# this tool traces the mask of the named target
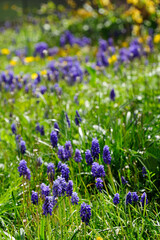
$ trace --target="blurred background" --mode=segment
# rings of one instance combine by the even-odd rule
[[[43,40],[49,44],[52,41],[56,42],[55,38],[66,30],[70,30],[74,34],[91,38],[94,43],[100,37],[107,39],[108,37],[121,38],[123,39],[127,36],[133,35],[134,37],[143,35],[148,35],[149,31],[153,33],[159,33],[160,19],[160,0],[95,0],[91,1],[79,0],[75,1],[71,0],[8,0],[0,0],[0,21],[1,33],[4,29],[15,26],[17,30],[22,24],[27,23],[39,24],[43,32],[48,37],[43,36]],[[53,26],[54,23],[59,24],[61,30],[56,32]],[[66,21],[60,22],[63,18]],[[48,36],[48,31],[49,33],[49,39]],[[158,37],[157,39],[159,43]]]

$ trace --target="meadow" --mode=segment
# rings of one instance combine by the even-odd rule
[[[44,4],[38,12],[41,16],[20,16],[20,21],[3,24],[0,29],[0,117],[0,235],[0,239],[23,240],[82,239],[86,240],[121,239],[136,240],[149,239],[160,240],[160,191],[159,186],[160,168],[160,107],[160,46],[159,22],[158,18],[159,10],[157,6],[155,12],[140,21],[143,16],[143,11],[135,18],[134,11],[131,18],[125,19],[122,14],[118,15],[110,2],[107,6],[101,0],[97,10],[86,7],[70,12],[68,18],[62,6],[57,10],[53,4]],[[95,22],[99,26],[100,22],[104,22],[106,11],[110,12],[107,20],[112,28],[97,27],[94,32]],[[139,9],[133,1],[128,1],[132,8]],[[95,15],[96,11],[103,12],[102,16]],[[128,30],[123,34],[125,26],[129,26]],[[114,14],[121,23],[115,21]],[[16,11],[21,12],[19,8],[14,7]],[[129,13],[128,8],[124,15]],[[110,32],[111,36],[104,34]]]

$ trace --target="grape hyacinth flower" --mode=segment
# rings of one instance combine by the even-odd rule
[[[126,180],[122,175],[121,180],[123,185],[125,185],[129,182],[127,181]]]
[[[91,152],[93,158],[96,159],[96,158],[99,159],[100,150],[99,143],[97,139],[98,138],[94,138],[92,141]]]
[[[40,126],[38,122],[35,129],[37,131],[35,132],[40,132]]]
[[[75,154],[74,158],[75,162],[81,162],[82,158],[81,153],[79,149],[77,149],[75,150]]]
[[[143,165],[142,170],[142,176],[145,177],[147,173],[146,169]]]
[[[25,154],[26,150],[26,145],[25,141],[21,140],[19,144],[21,153],[24,154]]]
[[[75,123],[78,127],[80,123],[81,121],[82,123],[82,120],[80,116],[78,111],[76,109],[75,122]]]
[[[65,163],[61,165],[61,170],[62,178],[64,178],[66,182],[68,182],[69,176],[69,174],[70,172],[68,167],[67,164],[65,164]]]
[[[140,199],[139,198],[136,192],[133,192],[132,195],[132,199],[135,203],[136,202]]]
[[[29,180],[31,179],[31,173],[29,168],[27,168],[26,178]]]
[[[11,126],[12,133],[15,134],[16,134],[17,131],[15,123],[14,122]]]
[[[115,93],[115,90],[113,88],[110,93],[110,99],[113,101],[115,101],[115,95],[116,97]]]
[[[118,193],[117,193],[114,195],[113,202],[115,205],[119,204],[119,202],[120,198]]]
[[[45,54],[44,52],[47,51],[48,47],[47,43],[43,42],[38,42],[40,43],[36,43],[35,48],[35,50],[34,55],[37,56],[35,55],[40,55],[41,58],[44,58]]]
[[[87,165],[92,165],[93,161],[92,154],[91,156],[91,151],[90,150],[86,150],[85,155],[85,157]]]
[[[42,183],[40,187],[41,188],[41,192],[42,196],[44,196],[45,197],[50,195],[50,190],[49,186],[48,186],[43,183]]]
[[[72,157],[73,149],[72,151],[72,146],[70,141],[66,141],[65,146],[65,159],[68,160],[70,160],[68,159]]]
[[[27,162],[25,160],[21,160],[19,164],[18,170],[20,174],[20,178],[22,176],[27,178],[25,179],[29,179],[30,181],[31,176],[30,171],[27,167]]]
[[[65,115],[66,119],[69,129],[71,125],[70,126],[70,121],[66,112]]]
[[[47,214],[53,215],[52,214],[53,208],[56,204],[57,202],[53,196],[46,196],[45,201],[42,207],[43,209],[43,215],[47,216]]]
[[[76,204],[78,205],[79,199],[79,198],[76,192],[73,192],[72,194],[71,201],[73,205]]]
[[[111,158],[109,148],[106,144],[106,146],[104,146],[103,151],[103,160],[105,164],[111,164]]]
[[[91,170],[92,174],[95,178],[104,177],[105,177],[105,175],[104,166],[102,165],[100,165],[96,162],[95,161],[92,165],[92,169]]]
[[[99,191],[102,192],[103,184],[103,180],[101,178],[97,178],[96,181],[96,186]]]
[[[62,168],[62,163],[63,162],[59,161],[57,166],[57,170],[60,172]]]
[[[44,127],[43,124],[40,128],[40,132],[41,136],[44,136],[45,134]]]
[[[31,200],[34,205],[38,205],[38,193],[34,191],[32,191]]]
[[[56,197],[64,196],[65,194],[67,185],[65,179],[63,177],[59,176],[58,177],[53,183],[53,196]]]
[[[127,196],[126,197],[126,205],[133,203],[132,202],[132,196],[131,192],[128,192]]]
[[[65,161],[65,151],[63,146],[59,146],[58,149],[58,158],[63,161]]]
[[[82,222],[84,222],[87,226],[89,223],[89,221],[91,217],[91,209],[90,205],[87,205],[87,204],[83,202],[81,205],[80,214],[80,218],[81,216]]]
[[[47,168],[47,173],[50,180],[53,181],[55,173],[55,167],[53,163],[48,163]]]
[[[59,133],[59,126],[57,122],[55,122],[54,125],[54,129],[56,132],[58,137]]]
[[[66,188],[66,195],[68,196],[72,196],[73,190],[73,181],[71,180],[69,180]]]
[[[58,140],[57,133],[54,131],[52,131],[50,135],[50,140],[53,147],[53,148],[56,147],[57,147]]]
[[[141,197],[140,203],[141,202],[143,207],[145,207],[143,206],[148,204],[147,194],[144,192]]]
[[[42,165],[43,161],[41,157],[38,157],[36,161],[38,167]]]
[[[47,90],[46,86],[40,86],[40,91],[42,95],[47,91]]]

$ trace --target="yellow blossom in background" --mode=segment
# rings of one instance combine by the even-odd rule
[[[59,51],[59,55],[60,57],[64,57],[67,56],[67,52],[63,49],[60,49]]]
[[[143,22],[143,17],[142,19],[141,12],[137,9],[135,8],[133,11],[132,15],[132,19],[136,22],[140,24]]]
[[[148,46],[145,47],[145,52],[149,53],[150,51],[150,47]]]
[[[30,56],[25,58],[24,59],[25,63],[30,63],[34,61],[36,59],[32,56]]]
[[[149,0],[148,0],[144,3],[146,4],[146,9],[148,13],[153,14],[154,14],[156,10],[155,5],[155,3],[153,1]]]
[[[160,34],[156,34],[154,37],[154,43],[156,43],[156,44],[160,42]]]
[[[76,6],[76,5],[75,1],[71,0],[67,0],[68,5],[69,5],[73,8],[77,7]]]
[[[110,0],[99,0],[101,4],[102,5],[106,7],[107,6],[110,4]]]
[[[40,59],[39,55],[38,57],[37,55],[34,59],[35,61],[39,61]]]
[[[7,3],[3,5],[3,10],[8,10],[9,8],[9,7],[8,3]]]
[[[33,73],[31,76],[32,81],[33,80],[37,78],[38,76],[38,74],[37,73]]]
[[[93,16],[93,12],[90,12],[82,8],[81,8],[76,11],[76,15],[81,16],[79,17],[85,18],[92,17]]]
[[[17,63],[17,61],[12,59],[9,64],[12,66],[15,66]]]
[[[6,48],[2,48],[4,49],[1,49],[1,54],[4,55],[9,55],[10,54],[10,50]]]
[[[128,42],[124,41],[123,43],[122,41],[122,47],[128,47],[129,46]]]
[[[145,40],[141,37],[139,37],[138,40],[139,43],[143,43],[144,41]]]
[[[117,61],[117,56],[115,55],[113,55],[109,58],[108,59],[109,64],[111,64]]]
[[[140,26],[139,25],[135,25],[134,24],[133,29],[132,31],[133,35],[137,36],[140,35]]]
[[[47,74],[47,70],[43,70],[39,73],[44,76]]]
[[[46,58],[50,61],[53,60],[53,56],[49,56]]]
[[[103,238],[101,237],[97,237],[96,240],[103,240]]]
[[[127,0],[128,5],[129,4],[138,5],[139,1],[140,0]]]

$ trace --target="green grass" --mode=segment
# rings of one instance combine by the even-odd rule
[[[104,239],[160,239],[159,192],[159,167],[160,163],[159,138],[159,73],[159,51],[155,49],[155,53],[150,55],[148,65],[145,65],[145,59],[139,59],[127,65],[121,65],[118,71],[114,70],[113,66],[108,67],[105,73],[93,71],[83,62],[83,68],[87,67],[91,77],[85,77],[84,82],[69,86],[61,79],[59,84],[63,91],[62,96],[58,97],[55,92],[48,91],[37,99],[30,91],[27,95],[23,89],[10,93],[1,88],[0,95],[1,102],[0,113],[1,118],[0,125],[0,163],[0,239],[40,239],[95,239],[100,236]],[[72,141],[73,151],[77,148],[81,150],[83,159],[80,165],[80,171],[77,164],[72,157],[68,163],[70,170],[70,178],[74,184],[74,188],[80,199],[78,206],[71,206],[68,197],[58,199],[58,203],[51,216],[45,217],[42,213],[43,200],[39,198],[39,206],[34,206],[31,202],[31,191],[34,190],[40,193],[40,186],[42,182],[49,184],[46,169],[47,163],[52,162],[57,166],[58,162],[57,149],[52,148],[50,142],[50,136],[55,121],[59,123],[60,131],[59,145],[64,145],[67,140]],[[108,167],[104,166],[106,173],[104,190],[100,194],[95,187],[95,182],[91,174],[91,167],[85,163],[85,150],[90,149],[93,136],[98,138],[101,151],[99,163],[103,164],[102,154],[104,145],[109,145],[112,157],[111,168],[112,175],[109,175]],[[32,53],[34,44],[41,39],[41,32],[37,26],[24,26],[17,36],[11,29],[4,33],[0,41],[0,47],[15,48],[24,46],[29,38]],[[139,203],[127,206],[125,204],[125,196],[128,191],[137,192],[140,197],[145,190],[149,201],[148,205],[143,208]],[[14,69],[15,74],[37,72],[46,67],[47,59],[24,66],[19,62]],[[27,151],[24,157],[19,153],[15,142],[15,137],[11,132],[11,125],[13,121],[18,126],[18,132],[26,142]],[[25,159],[31,171],[31,181],[23,185],[17,169],[20,159]],[[82,201],[91,205],[92,213],[89,225],[85,226],[81,221],[79,212]],[[35,131],[36,122],[44,125],[45,131],[45,136],[39,136]],[[79,128],[74,124],[75,110],[78,110],[83,120]],[[0,56],[1,62],[1,70],[5,69],[9,62],[5,56]],[[120,203],[116,207],[113,203],[113,196],[117,191],[120,195]],[[37,170],[35,159],[40,155],[45,163]],[[48,89],[54,85],[54,81],[48,82],[44,76],[40,85],[46,85]],[[116,98],[113,103],[109,98],[111,88],[115,88]],[[71,121],[71,128],[67,128],[64,112],[66,111]],[[120,179],[123,175],[128,181],[127,186],[123,186]],[[142,177],[142,166],[147,167],[147,177]],[[5,38],[11,35],[16,39],[16,46],[11,45],[11,38]],[[80,105],[74,103],[74,97],[77,93]],[[34,30],[36,34],[31,37]],[[92,52],[93,48],[88,50]]]

